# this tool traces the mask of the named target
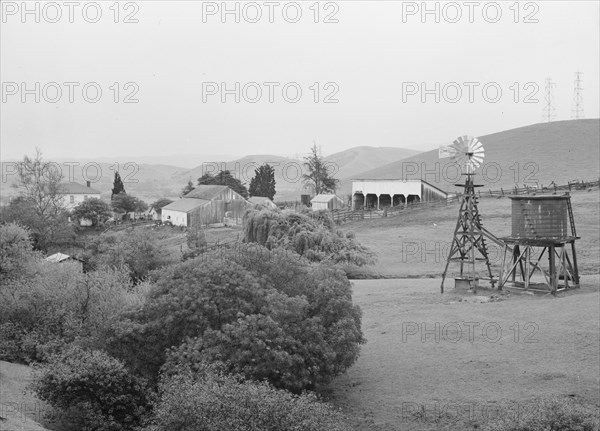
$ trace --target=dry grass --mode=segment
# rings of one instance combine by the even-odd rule
[[[353,230],[360,243],[369,247],[377,253],[378,261],[376,265],[358,271],[359,278],[375,278],[438,277],[443,271],[458,213],[459,204],[455,203],[431,211],[424,209],[384,219],[357,221],[343,225],[343,230]],[[579,270],[581,274],[597,274],[599,270],[600,252],[599,234],[600,230],[600,196],[597,188],[591,192],[582,191],[572,192],[572,203],[577,233],[581,238],[576,243]],[[480,202],[479,209],[482,215],[483,226],[499,237],[509,236],[511,228],[511,201],[507,198],[483,198]],[[493,269],[497,275],[501,264],[502,252],[500,247],[488,242]]]
[[[48,406],[36,399],[34,395],[26,390],[27,385],[31,379],[31,368],[27,366],[0,361],[0,431],[44,431],[45,429],[39,423],[44,423],[43,416],[44,412],[48,409]]]
[[[367,341],[356,364],[325,391],[336,405],[341,407],[354,418],[357,430],[464,430],[475,429],[498,416],[498,411],[505,415],[536,409],[535,399],[540,397],[565,396],[596,408],[600,407],[599,308],[598,276],[586,276],[581,289],[561,293],[555,298],[548,295],[504,295],[497,301],[483,303],[495,292],[478,291],[478,296],[450,289],[443,296],[439,292],[439,279],[407,280],[354,280],[354,299],[363,309],[363,328]],[[488,337],[482,336],[482,328],[488,323]],[[496,341],[496,328],[500,328],[502,336]],[[473,326],[473,338],[471,342],[468,325]],[[429,335],[421,329],[433,331]]]

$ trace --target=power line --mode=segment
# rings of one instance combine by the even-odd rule
[[[556,110],[554,106],[554,88],[556,85],[550,77],[546,78],[545,94],[545,98],[546,104],[542,111],[542,121],[546,122],[550,122],[556,119]]]
[[[584,110],[582,92],[583,89],[581,85],[582,81],[581,76],[583,72],[577,71],[575,73],[574,90],[574,94],[572,112],[572,119],[580,119],[585,118],[584,114]]]

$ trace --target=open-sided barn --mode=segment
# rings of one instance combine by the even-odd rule
[[[379,179],[352,180],[352,209],[370,208],[374,208],[378,209],[412,203],[423,202],[447,199],[448,193],[422,180]]]
[[[171,223],[177,226],[207,226],[211,224],[223,223],[226,218],[237,222],[241,221],[244,211],[248,204],[244,197],[226,186],[214,185],[200,185],[180,199],[162,208],[161,215],[161,219],[163,223]]]

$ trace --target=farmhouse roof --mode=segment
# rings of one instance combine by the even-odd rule
[[[101,192],[93,188],[82,185],[78,183],[72,182],[62,183],[61,188],[62,194],[83,194],[87,195],[94,194],[100,194]]]
[[[162,206],[162,210],[169,210],[183,212],[189,212],[195,209],[210,203],[210,201],[205,199],[189,198],[185,197],[181,199],[171,203],[163,207]]]
[[[311,199],[311,202],[320,203],[326,203],[334,199],[343,200],[336,195],[332,194],[320,194],[315,196],[315,197]]]
[[[71,256],[59,252],[45,258],[46,261],[51,262],[58,263],[71,259]]]
[[[216,197],[221,193],[229,187],[222,185],[197,185],[195,189],[186,194],[183,198],[189,198],[210,200]]]

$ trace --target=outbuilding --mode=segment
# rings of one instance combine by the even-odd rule
[[[275,209],[278,207],[277,206],[272,200],[267,197],[257,196],[253,196],[248,199],[249,204],[261,206],[265,208],[271,209]]]
[[[378,209],[389,208],[407,204],[440,200],[447,200],[448,193],[422,180],[380,179],[360,179],[358,180],[352,180],[352,209]]]
[[[311,206],[313,211],[324,210],[335,210],[343,208],[344,204],[344,201],[336,195],[332,194],[320,194],[311,199]]]

